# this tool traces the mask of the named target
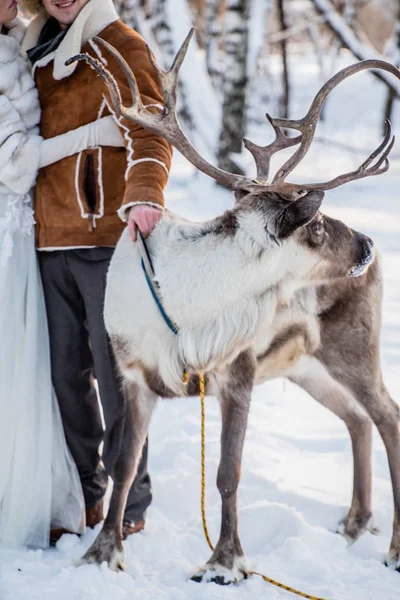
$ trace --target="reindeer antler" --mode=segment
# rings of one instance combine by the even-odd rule
[[[274,142],[264,147],[259,146],[247,139],[243,140],[245,146],[253,156],[256,163],[257,171],[257,183],[264,185],[268,185],[268,180],[271,156],[281,150],[292,146],[298,144],[302,141],[302,135],[290,138],[276,125],[273,118],[267,113],[266,117],[274,129],[276,135]]]
[[[163,111],[158,114],[153,113],[146,109],[142,102],[136,80],[129,66],[116,49],[101,38],[94,38],[97,43],[105,47],[116,60],[121,67],[129,83],[132,100],[132,105],[128,108],[123,105],[118,87],[114,78],[98,60],[86,54],[80,54],[68,60],[68,64],[78,60],[85,61],[96,70],[104,80],[108,87],[113,105],[119,115],[135,122],[147,129],[166,138],[177,149],[196,167],[220,183],[232,189],[244,189],[250,186],[254,186],[254,181],[247,177],[230,173],[216,167],[203,158],[191,144],[181,129],[176,113],[179,71],[186,55],[189,44],[194,33],[193,27],[179,50],[169,71],[164,71],[156,62],[149,48],[148,49],[150,60],[159,78],[162,90],[164,107]]]
[[[365,60],[343,69],[325,83],[315,97],[306,116],[299,120],[273,118],[266,115],[275,132],[275,140],[263,148],[246,139],[244,144],[254,157],[257,169],[257,180],[225,171],[211,164],[198,153],[182,131],[176,113],[179,72],[194,32],[193,27],[179,50],[169,71],[164,71],[156,62],[149,48],[149,58],[159,78],[162,90],[164,107],[161,113],[155,114],[146,109],[142,103],[136,79],[129,66],[116,49],[100,38],[94,38],[96,42],[105,47],[120,65],[127,79],[132,97],[132,106],[124,107],[117,83],[109,71],[105,69],[101,62],[87,54],[80,54],[68,60],[67,65],[79,59],[85,61],[98,72],[108,86],[113,105],[118,114],[165,138],[175,147],[196,167],[220,183],[234,190],[246,190],[263,189],[277,192],[294,199],[299,192],[313,189],[328,190],[354,180],[383,173],[389,168],[388,156],[396,139],[391,136],[390,122],[385,122],[385,136],[383,142],[356,170],[339,176],[327,182],[298,184],[285,181],[287,177],[303,159],[311,146],[320,112],[327,97],[334,88],[347,77],[366,69],[380,69],[388,71],[400,79],[400,71],[394,66],[384,61],[376,59]],[[271,156],[281,150],[300,144],[299,148],[284,164],[269,183],[268,179]],[[283,129],[294,129],[301,133],[291,139],[284,133]]]
[[[273,179],[273,184],[281,184],[302,160],[310,148],[322,107],[327,97],[335,87],[345,79],[361,71],[368,69],[380,69],[388,71],[400,79],[400,72],[398,68],[388,62],[377,59],[368,59],[352,65],[341,70],[324,84],[315,97],[306,116],[301,120],[273,119],[272,124],[279,128],[291,128],[301,132],[302,140],[299,148],[295,153],[280,169]],[[324,190],[331,189],[354,179],[382,173],[386,171],[389,165],[387,157],[394,144],[394,136],[391,140],[391,129],[389,121],[385,121],[385,136],[383,142],[357,170],[340,176],[328,182],[315,184],[302,184],[300,189],[320,189]],[[365,169],[382,151],[382,157],[379,166],[385,161],[385,166],[381,170],[373,168]]]

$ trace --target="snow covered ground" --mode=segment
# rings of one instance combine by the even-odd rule
[[[352,464],[350,440],[344,425],[303,392],[283,379],[255,388],[245,448],[239,497],[240,534],[250,567],[286,584],[330,600],[398,600],[400,593],[400,574],[383,567],[383,559],[389,545],[393,510],[387,458],[382,443],[376,435],[374,446],[373,507],[381,535],[366,534],[349,549],[342,537],[334,533],[338,521],[345,515],[351,496]],[[0,600],[7,600],[140,600],[272,600],[291,597],[254,576],[239,586],[219,587],[213,584],[198,584],[188,581],[194,570],[208,559],[210,553],[203,536],[200,515],[200,433],[199,400],[192,399],[160,402],[153,419],[150,436],[150,471],[153,479],[154,501],[147,515],[146,531],[125,542],[127,573],[114,574],[105,567],[85,566],[76,569],[72,564],[88,548],[98,531],[89,531],[80,540],[75,536],[63,536],[56,549],[41,551],[0,548]],[[395,161],[389,174],[349,185],[329,193],[322,209],[372,237],[384,253],[385,292],[382,339],[382,360],[385,381],[394,398],[400,402],[400,160]],[[383,95],[379,96],[380,85],[371,86],[371,76],[360,75],[355,83],[343,84],[328,107],[331,129],[320,129],[319,135],[360,147],[361,153],[356,155],[317,144],[298,173],[298,179],[330,178],[336,174],[355,167],[379,141],[377,124],[382,112]],[[193,177],[192,170],[180,156],[176,156],[167,195],[168,207],[188,217],[203,219],[218,213],[231,204],[230,194],[214,189],[202,176]],[[207,514],[211,538],[216,542],[220,523],[220,503],[215,483],[219,454],[220,419],[216,399],[208,398],[206,403],[207,471]],[[310,99],[317,86],[314,70],[304,67],[297,97],[301,106]],[[400,156],[400,141],[393,152]],[[298,109],[294,116],[300,116],[306,111]],[[261,134],[257,126],[252,139]]]

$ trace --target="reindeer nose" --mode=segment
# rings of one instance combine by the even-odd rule
[[[355,237],[355,241],[359,249],[362,254],[367,253],[373,248],[374,244],[372,240],[372,239],[365,235],[356,231],[352,230],[353,233]]]
[[[363,243],[362,241],[363,251],[364,257],[367,257],[372,253],[374,245],[373,241],[368,237],[367,236],[363,236]]]
[[[358,277],[362,275],[366,272],[368,268],[373,262],[375,258],[374,245],[373,241],[368,237],[360,233],[356,232],[355,237],[356,238],[357,250],[356,254],[357,256],[357,261],[356,265],[352,268],[348,274],[348,276],[353,277]]]

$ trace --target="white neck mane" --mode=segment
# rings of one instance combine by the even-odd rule
[[[217,235],[213,233],[202,235],[203,224],[178,222],[165,217],[157,228],[157,234],[151,237],[149,244],[157,279],[161,289],[164,308],[181,330],[178,337],[179,353],[184,363],[195,369],[211,370],[223,362],[230,360],[251,342],[261,322],[273,317],[278,297],[272,280],[278,264],[278,253],[272,246],[268,248],[268,252],[242,230],[238,231],[234,237]]]

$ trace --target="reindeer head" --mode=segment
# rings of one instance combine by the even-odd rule
[[[355,277],[364,274],[375,258],[373,243],[368,237],[351,229],[340,221],[319,212],[325,193],[321,190],[304,191],[296,201],[288,200],[276,192],[258,190],[246,194],[237,199],[236,205],[231,211],[245,240],[255,243],[257,247],[265,249],[265,254],[269,256],[267,263],[268,277],[271,283],[286,280],[297,281],[300,286],[312,284],[331,279],[345,277]]]
[[[104,46],[118,62],[126,76],[132,97],[132,106],[125,107],[115,80],[99,61],[86,54],[82,54],[71,58],[68,63],[78,60],[86,61],[97,71],[107,84],[113,105],[118,115],[134,122],[155,133],[164,137],[176,148],[197,168],[234,192],[237,204],[231,213],[261,248],[270,248],[274,244],[280,251],[280,258],[276,264],[286,276],[292,271],[294,276],[310,283],[338,277],[355,277],[363,274],[374,259],[373,242],[362,234],[352,230],[342,223],[324,215],[319,211],[325,191],[355,180],[383,173],[389,168],[388,156],[394,144],[390,124],[386,121],[386,130],[383,142],[356,170],[339,176],[327,182],[296,184],[285,180],[306,155],[312,142],[321,108],[327,96],[341,81],[360,71],[371,68],[389,71],[400,79],[400,71],[389,63],[379,60],[365,60],[341,70],[322,87],[315,97],[306,116],[300,120],[278,119],[266,115],[275,132],[275,140],[267,146],[261,147],[247,140],[243,142],[255,159],[257,174],[255,179],[221,170],[204,159],[194,148],[181,129],[176,114],[178,80],[179,72],[194,32],[193,28],[177,54],[170,71],[161,70],[149,49],[149,58],[159,78],[163,94],[164,106],[163,111],[155,115],[144,107],[134,75],[122,56],[111,46],[99,37],[95,41]],[[283,165],[269,182],[270,157],[279,150],[299,145],[298,149]],[[285,132],[288,128],[300,132],[294,137],[288,137]]]

